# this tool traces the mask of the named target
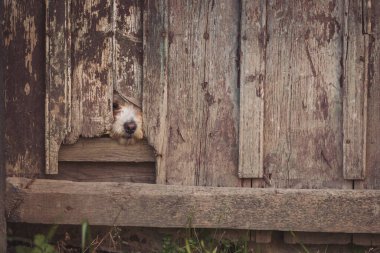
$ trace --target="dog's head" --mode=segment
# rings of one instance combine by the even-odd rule
[[[129,102],[122,99],[119,95],[115,94],[113,101],[113,116],[114,120],[113,122],[110,136],[118,141],[123,144],[130,144],[134,142],[143,138],[142,121],[142,116],[141,109]]]

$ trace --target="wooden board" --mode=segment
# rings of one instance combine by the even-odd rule
[[[264,136],[265,143],[264,170],[271,182],[271,187],[282,188],[352,188],[352,182],[345,181],[342,176],[342,98],[342,90],[340,84],[342,69],[341,65],[342,49],[343,1],[330,1],[317,2],[311,1],[293,1],[289,2],[270,0],[267,6],[267,33],[268,39],[266,51],[265,103]]]
[[[156,173],[156,182],[162,184],[166,183],[166,175],[164,154],[168,140],[166,137],[167,125],[167,92],[168,86],[167,79],[168,71],[167,66],[168,62],[168,22],[167,11],[168,5],[167,0],[160,1],[150,0],[145,0],[144,2],[143,25],[144,23],[143,31],[144,35],[143,46],[143,84],[143,122],[144,132],[149,142],[154,148],[157,154]]]
[[[380,29],[379,25],[380,19],[380,3],[377,1],[372,1],[372,6],[370,10],[366,10],[371,12],[370,20],[372,29],[371,34],[367,35],[368,42],[366,50],[368,51],[368,59],[366,67],[366,71],[368,71],[368,106],[367,143],[366,176],[364,180],[355,181],[355,189],[380,189],[380,137],[379,139],[380,128],[380,69]]]
[[[58,152],[69,128],[71,98],[71,31],[71,22],[70,18],[71,12],[71,0],[65,1],[56,0],[52,1],[47,1],[46,10],[46,84],[45,111],[45,149],[46,161],[45,165],[47,174],[54,174],[58,172]]]
[[[143,1],[139,0],[113,0],[113,13],[114,39],[113,37],[114,54],[113,67],[115,72],[114,75],[114,89],[126,97],[131,97],[141,102],[142,100],[142,77],[143,73],[142,69],[143,53],[142,54],[143,46],[142,32],[143,18]]]
[[[1,102],[0,105],[0,252],[6,252],[7,246],[7,226],[5,216],[5,198],[6,182],[5,157],[5,151],[4,147],[5,141],[5,103]],[[6,62],[3,57],[0,57],[0,102],[5,100],[5,83],[4,74]],[[5,51],[4,46],[4,33],[0,33],[0,42],[1,40],[0,49],[0,55],[4,55]],[[0,5],[0,17],[4,17],[4,1]],[[0,31],[5,31],[3,21],[0,24]]]
[[[366,153],[367,108],[368,79],[366,73],[366,45],[365,35],[363,35],[363,26],[362,22],[363,18],[363,1],[359,0],[345,0],[345,16],[343,49],[343,65],[344,69],[343,76],[343,137],[343,174],[345,179],[364,179],[365,175]]]
[[[62,145],[62,146],[59,152],[59,161],[81,161],[104,162],[155,162],[155,155],[153,149],[144,140],[133,145],[122,145],[110,138],[92,138],[90,139],[81,139],[76,143],[72,145]]]
[[[239,82],[240,88],[240,109],[239,132],[239,178],[261,178],[263,175],[264,135],[263,137],[264,112],[265,60],[265,52],[267,39],[266,36],[266,0],[254,1],[242,0],[241,29],[240,42],[241,46],[240,61],[240,78]]]
[[[158,183],[192,185],[239,186],[241,181],[237,178],[238,157],[238,94],[237,90],[238,72],[236,61],[238,56],[239,4],[235,1],[209,1],[189,2],[185,5],[178,1],[160,2],[147,0],[145,14],[146,19],[144,31],[146,36],[144,51],[146,61],[144,67],[149,72],[144,75],[143,97],[144,101],[144,119],[146,132],[150,142],[161,157],[157,161]]]
[[[188,227],[190,220],[193,227],[282,230],[319,232],[374,233],[380,233],[380,228],[378,207],[380,203],[380,191],[374,190],[330,190],[262,189],[219,187],[205,187],[162,185],[122,183],[101,183],[77,182],[37,179],[14,178],[8,178],[6,214],[9,222],[19,222],[51,224],[57,223],[70,224],[78,224],[85,219],[94,225],[138,226],[147,227]]]
[[[354,185],[355,189],[380,189],[380,140],[379,136],[380,130],[380,62],[380,25],[380,1],[371,1],[371,7],[365,6],[364,11],[365,16],[368,18],[364,24],[366,31],[366,40],[369,41],[365,44],[366,56],[366,73],[368,77],[368,104],[367,119],[366,166],[366,171],[364,180],[356,180]],[[354,234],[353,237],[353,243],[359,245],[374,246],[380,246],[380,235]]]
[[[44,110],[44,95],[45,89],[44,80],[45,76],[44,63],[45,31],[44,27],[45,23],[44,2],[39,0],[23,1],[15,0],[17,1],[3,1],[4,9],[4,16],[2,16],[4,23],[3,29],[5,51],[3,56],[5,57],[5,71],[4,75],[5,79],[5,142],[6,158],[5,156],[7,175],[32,176],[40,175],[43,171],[45,163],[44,158],[44,127],[45,123]]]
[[[53,175],[46,175],[46,178],[51,179],[84,182],[122,182],[145,183],[155,183],[155,164],[151,162],[130,163],[120,162],[59,162],[59,174]]]
[[[350,234],[338,233],[324,233],[296,232],[284,232],[284,242],[290,244],[325,244],[327,245],[332,244],[339,245],[350,244],[352,241],[352,235]]]

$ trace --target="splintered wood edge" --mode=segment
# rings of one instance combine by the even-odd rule
[[[120,144],[115,140],[108,138],[92,138],[90,139],[81,139],[76,143],[72,145],[62,145],[59,152],[59,161],[81,161],[104,162],[155,162],[155,154],[153,148],[145,141],[140,141],[131,145],[124,145]]]
[[[380,215],[378,211],[380,204],[380,190],[330,190],[268,189],[263,189],[223,187],[206,187],[163,185],[99,182],[76,182],[55,180],[16,178],[7,178],[6,210],[8,222],[20,222],[50,224],[79,224],[86,219],[93,225],[107,225],[153,227],[169,227],[222,228],[240,229],[321,232],[372,233],[380,233]]]

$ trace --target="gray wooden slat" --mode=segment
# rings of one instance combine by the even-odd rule
[[[157,152],[156,175],[156,182],[162,184],[166,183],[165,157],[164,159],[165,146],[168,141],[166,137],[167,125],[167,91],[168,87],[167,79],[168,71],[167,67],[169,42],[168,37],[168,18],[167,14],[168,8],[168,4],[167,0],[160,1],[150,0],[144,0],[143,25],[144,38],[143,45],[143,70],[143,122],[144,132],[149,142]]]
[[[343,64],[344,68],[343,95],[343,164],[343,174],[345,179],[364,179],[365,175],[366,159],[366,141],[367,119],[367,108],[368,78],[366,72],[366,59],[369,57],[366,54],[367,43],[363,31],[362,0],[345,0],[345,14],[344,37]]]
[[[265,69],[266,59],[265,55],[266,41],[266,0],[257,1],[243,0],[242,3],[241,28],[241,34],[240,41],[241,45],[240,62],[240,110],[239,133],[239,178],[261,178],[263,174],[264,135],[263,131],[264,117],[264,97]]]
[[[148,72],[144,74],[143,102],[145,130],[150,142],[158,152],[157,167],[158,182],[173,184],[200,185],[239,186],[241,181],[237,178],[238,155],[238,98],[237,87],[238,71],[236,62],[237,58],[239,7],[239,3],[235,1],[207,1],[189,2],[185,5],[178,1],[160,2],[154,1],[145,3],[145,20],[144,69]],[[166,171],[169,166],[171,170]]]
[[[60,146],[64,139],[69,126],[68,121],[70,117],[71,85],[71,65],[70,61],[71,55],[71,43],[70,0],[64,1],[55,0],[53,1],[47,1],[46,10],[46,85],[45,112],[45,151],[46,161],[45,166],[47,174],[58,174],[58,153]]]
[[[155,156],[154,151],[144,140],[133,145],[122,145],[110,138],[92,138],[88,139],[81,139],[76,143],[72,145],[62,145],[59,154],[58,161],[81,161],[104,162],[155,162]]]
[[[342,89],[340,84],[342,73],[341,58],[343,34],[343,2],[330,0],[318,2],[303,0],[301,1],[268,1],[267,12],[267,34],[268,38],[266,50],[265,106],[264,131],[264,169],[269,178],[267,187],[292,188],[352,188],[352,182],[345,180],[342,175],[342,141]]]
[[[60,223],[65,224],[80,224],[85,218],[93,225],[139,226],[146,227],[187,227],[191,221],[192,227],[251,229],[289,230],[293,231],[363,233],[380,233],[380,212],[374,212],[380,204],[380,191],[374,190],[310,190],[288,189],[258,189],[231,187],[210,187],[161,185],[129,183],[85,182],[76,182],[56,180],[37,179],[33,180],[13,177],[8,179],[6,213],[9,222],[20,222],[50,224]]]

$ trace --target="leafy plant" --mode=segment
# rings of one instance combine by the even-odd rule
[[[46,236],[42,234],[37,234],[35,235],[32,243],[32,247],[22,246],[16,246],[16,252],[19,253],[55,253],[57,252],[54,245],[50,244],[50,242],[56,231],[58,227],[58,225],[56,225],[51,228]]]

